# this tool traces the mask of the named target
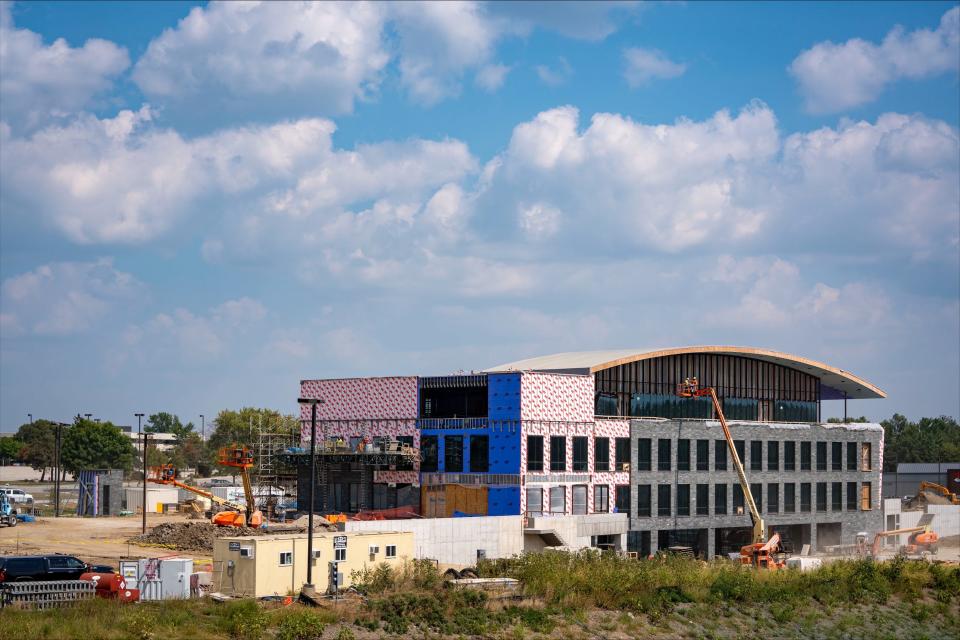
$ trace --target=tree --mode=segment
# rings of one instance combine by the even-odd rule
[[[236,444],[252,447],[257,443],[260,431],[271,433],[298,435],[300,426],[298,417],[291,415],[283,415],[276,410],[247,407],[238,411],[230,410],[221,410],[213,422],[214,429],[208,440],[207,447],[207,459],[215,464],[218,449]]]
[[[194,426],[192,422],[183,425],[179,417],[173,414],[166,412],[160,412],[150,416],[144,429],[148,433],[167,433],[174,434],[179,442],[193,432]]]
[[[77,419],[72,426],[63,430],[61,460],[64,468],[75,474],[82,470],[91,469],[118,469],[131,470],[135,457],[135,451],[132,443],[120,428],[109,422],[100,423],[83,419]]]
[[[41,482],[44,481],[46,470],[55,466],[56,423],[46,420],[36,420],[31,423],[26,423],[20,426],[15,437],[23,444],[20,453],[20,459],[30,465],[33,469],[41,471]]]
[[[828,423],[868,423],[872,421],[865,416],[861,416],[857,418],[848,417],[845,421],[843,418],[836,417],[832,417],[827,420]]]
[[[0,462],[5,465],[9,464],[13,460],[18,458],[23,444],[14,437],[2,437],[0,440]]]
[[[922,418],[917,422],[911,422],[904,415],[896,414],[891,418],[881,423],[884,429],[885,440],[884,463],[885,470],[895,470],[897,463],[928,462],[952,462],[960,460],[960,426],[954,418],[947,416],[935,418]]]

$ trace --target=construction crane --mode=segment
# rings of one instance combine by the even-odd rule
[[[757,507],[748,482],[743,465],[733,440],[715,389],[711,387],[700,387],[697,377],[687,378],[678,386],[677,396],[687,398],[710,397],[714,410],[723,430],[724,435],[742,490],[753,524],[752,543],[741,548],[740,555],[740,563],[764,569],[780,569],[784,564],[776,559],[776,555],[781,551],[780,536],[775,533],[768,541],[764,521]]]

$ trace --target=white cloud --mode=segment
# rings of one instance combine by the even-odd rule
[[[792,63],[789,69],[798,82],[808,110],[817,113],[837,112],[874,101],[889,84],[901,79],[918,79],[960,70],[960,8],[954,6],[943,15],[937,30],[919,29],[908,32],[898,26],[889,32],[880,45],[855,38],[841,44],[822,42],[802,52]]]
[[[632,17],[636,17],[644,5],[637,1],[614,1],[596,0],[577,2],[554,2],[547,0],[532,1],[492,2],[488,4],[489,12],[503,24],[503,28],[519,34],[525,35],[538,28],[554,32],[567,37],[589,41],[599,41],[612,34]]]
[[[656,79],[668,79],[678,77],[686,71],[686,64],[673,62],[662,52],[655,49],[634,48],[627,48],[624,52],[625,65],[624,76],[629,86],[633,88],[643,86]]]
[[[562,214],[559,210],[545,203],[536,203],[529,206],[521,206],[519,210],[519,226],[528,236],[534,239],[544,239],[555,235],[559,228]]]
[[[558,60],[556,68],[546,65],[539,65],[535,66],[535,70],[541,82],[549,86],[556,87],[565,83],[573,74],[573,68],[565,58],[561,56]]]
[[[498,64],[490,64],[481,68],[477,73],[475,79],[476,85],[485,91],[493,93],[500,89],[504,84],[506,77],[510,70],[509,66]]]
[[[110,87],[114,79],[130,65],[126,49],[101,39],[89,39],[80,47],[71,47],[62,37],[49,45],[44,44],[40,35],[26,29],[17,29],[10,14],[10,3],[0,1],[0,94],[3,104],[2,120],[16,131],[32,130],[53,120],[73,113],[89,105],[92,99]]]
[[[27,332],[39,335],[67,335],[89,330],[111,310],[115,304],[134,295],[141,286],[133,276],[114,268],[112,259],[104,258],[93,262],[60,262],[43,265],[32,271],[7,278],[2,285],[3,326],[5,337]]]

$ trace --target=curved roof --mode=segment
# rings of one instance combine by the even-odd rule
[[[886,398],[885,392],[872,384],[847,371],[813,360],[777,351],[748,347],[726,346],[692,346],[676,348],[651,350],[613,350],[570,352],[530,358],[500,365],[486,370],[491,373],[510,371],[549,371],[571,373],[591,373],[621,365],[648,359],[681,354],[706,353],[747,357],[777,364],[799,370],[819,378],[822,385],[837,391],[837,397],[842,397],[845,392],[849,399]],[[829,399],[825,393],[823,399]]]

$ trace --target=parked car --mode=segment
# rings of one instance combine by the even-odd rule
[[[229,479],[221,478],[213,478],[202,485],[210,488],[215,487],[220,487],[233,486],[235,482],[231,482]]]
[[[7,494],[9,500],[14,503],[18,503],[22,504],[35,501],[32,494],[27,493],[20,489],[12,488],[8,486],[2,488],[2,491]]]
[[[67,580],[76,580],[84,573],[95,571],[100,572],[113,572],[113,568],[105,565],[92,565],[84,562],[73,556],[54,554],[49,555],[21,556],[10,556],[0,557],[0,582]]]

